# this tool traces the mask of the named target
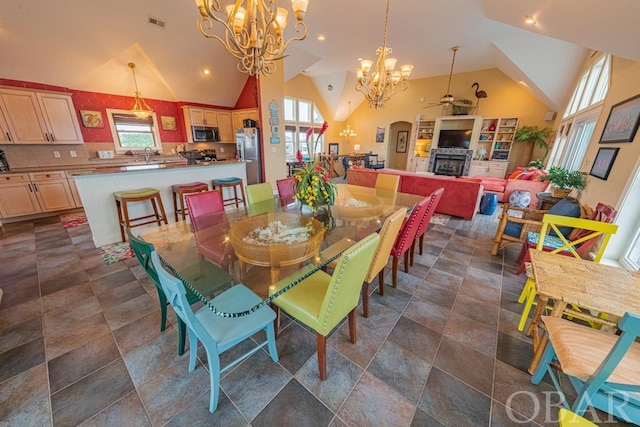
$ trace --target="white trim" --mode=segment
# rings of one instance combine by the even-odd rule
[[[110,109],[106,109],[107,117],[112,134],[114,147],[117,154],[123,154],[129,151],[136,151],[143,150],[145,147],[123,147],[121,146],[117,130],[113,118],[113,114],[126,114],[133,115],[130,110]],[[154,137],[154,145],[153,149],[161,153],[162,153],[162,141],[161,141],[158,129],[158,121],[155,111],[151,115],[154,124],[151,127],[151,131]]]

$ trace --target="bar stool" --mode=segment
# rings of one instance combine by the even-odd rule
[[[238,207],[241,201],[246,208],[244,188],[242,179],[237,177],[231,177],[227,178],[221,179],[216,179],[212,180],[212,184],[214,191],[218,186],[223,198],[223,202],[224,206],[234,204]],[[224,198],[224,191],[222,190],[226,187],[233,188],[234,196],[230,198]],[[239,185],[241,197],[243,198],[238,198],[238,193],[237,189]]]
[[[172,191],[174,211],[175,221],[178,222],[178,214],[181,215],[183,220],[185,220],[188,213],[184,198],[184,194],[197,193],[209,190],[207,183],[197,182],[192,183],[184,184],[176,184],[171,186]],[[178,209],[178,200],[180,200],[180,209]]]
[[[153,188],[141,188],[141,189],[113,192],[118,212],[119,223],[122,241],[126,241],[125,229],[136,227],[156,222],[160,226],[163,220],[168,226],[168,223],[159,191]],[[129,218],[128,203],[146,201],[150,201],[154,211],[154,214],[133,218]],[[134,224],[131,222],[138,221],[142,221],[149,218],[154,218],[154,219]]]

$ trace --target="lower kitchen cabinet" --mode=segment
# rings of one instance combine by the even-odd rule
[[[65,171],[52,172],[13,174],[4,175],[0,179],[0,217],[5,218],[15,217],[47,212],[61,211],[77,207]]]
[[[509,162],[503,161],[485,161],[473,160],[470,167],[469,176],[485,176],[503,178],[505,177],[507,168]]]

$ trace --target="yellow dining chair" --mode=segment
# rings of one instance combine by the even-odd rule
[[[597,425],[574,413],[564,408],[560,408],[558,415],[559,427],[597,427]]]
[[[542,224],[539,235],[545,237],[538,239],[536,250],[541,250],[546,246],[550,246],[549,240],[555,240],[554,249],[549,251],[551,253],[558,253],[562,251],[567,251],[576,258],[581,258],[575,248],[582,243],[589,240],[601,236],[601,240],[600,245],[595,255],[594,262],[598,263],[601,259],[611,236],[617,232],[618,225],[599,221],[555,215],[545,214],[542,219]],[[523,331],[531,308],[534,304],[536,293],[535,281],[529,267],[527,270],[527,280],[517,302],[524,303],[523,310],[518,327],[518,331]],[[560,232],[559,227],[568,227],[581,229],[586,232],[581,233],[581,237],[575,240],[571,241]],[[551,230],[555,231],[556,236],[552,236],[546,233]]]
[[[369,286],[377,276],[379,281],[379,291],[380,295],[384,295],[384,278],[385,268],[388,262],[391,250],[399,232],[406,214],[406,208],[401,208],[388,216],[379,232],[380,238],[370,265],[363,283],[362,290],[363,312],[364,317],[369,317]],[[321,253],[321,262],[325,262],[354,244],[356,242],[348,238],[344,238],[339,241]],[[326,266],[335,269],[338,259],[330,263]]]
[[[376,178],[375,187],[376,189],[392,191],[396,192],[399,188],[400,179],[400,175],[395,175],[380,173],[378,173]]]
[[[380,237],[377,233],[373,233],[346,250],[340,257],[332,275],[328,274],[321,270],[311,273],[316,266],[310,265],[271,286],[269,290],[269,296],[277,294],[293,282],[298,283],[287,291],[282,293],[272,301],[276,314],[276,337],[280,318],[280,308],[285,311],[294,318],[316,331],[317,335],[317,343],[319,376],[321,380],[325,380],[327,375],[326,364],[326,337],[348,314],[351,343],[356,343],[356,313],[361,287]]]
[[[248,185],[245,190],[247,195],[249,214],[252,216],[261,214],[262,213],[271,212],[275,209],[272,202],[270,205],[269,201],[273,201],[274,197],[273,189],[270,183],[260,183],[256,184]]]

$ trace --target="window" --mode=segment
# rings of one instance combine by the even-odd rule
[[[285,128],[285,148],[287,160],[295,160],[297,152],[299,149],[305,159],[309,159],[309,152],[307,148],[307,138],[306,134],[310,127],[313,127],[313,132],[309,138],[309,147],[316,143],[321,128],[324,121],[315,104],[311,101],[287,97],[285,97],[284,106]],[[324,135],[319,139],[313,153],[319,153],[324,152]]]
[[[112,133],[114,137],[114,144],[117,153],[124,153],[127,151],[138,151],[143,150],[148,147],[156,151],[162,151],[162,147],[157,128],[155,125],[156,121],[155,113],[148,118],[142,119],[134,115],[128,110],[117,110],[107,109],[107,114]]]
[[[610,55],[602,54],[581,76],[566,109],[552,148],[548,163],[549,166],[560,166],[572,170],[579,170],[583,161],[586,150],[592,137],[596,122],[601,111],[602,102],[608,90],[610,70]]]

